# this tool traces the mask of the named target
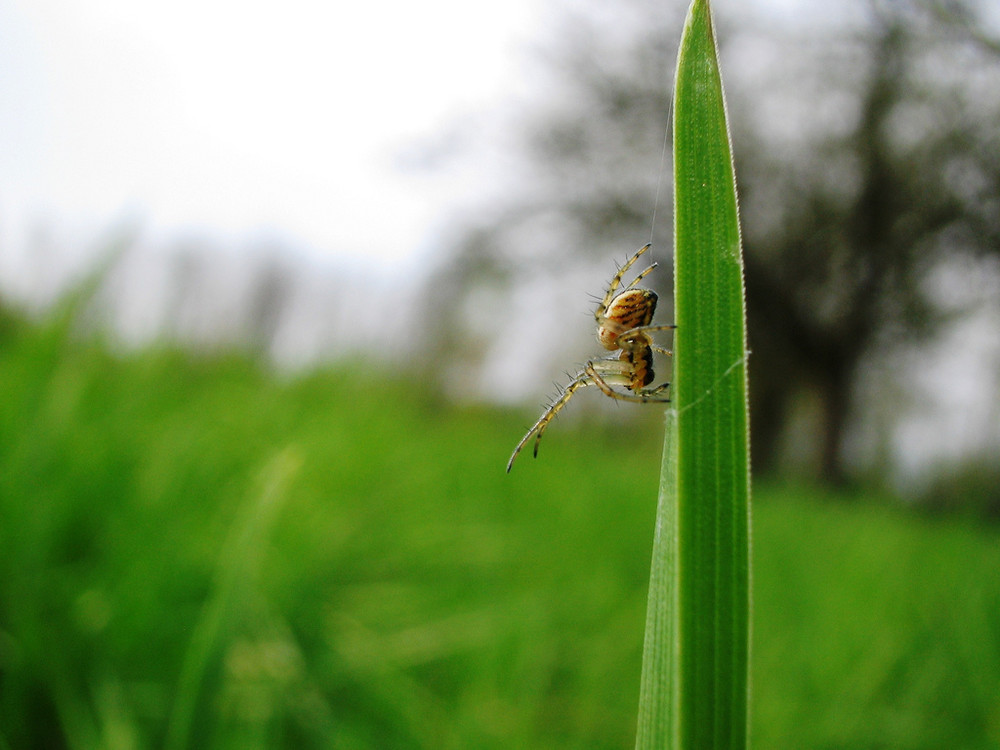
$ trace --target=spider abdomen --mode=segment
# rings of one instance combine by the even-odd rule
[[[619,360],[628,362],[632,381],[625,385],[630,391],[638,391],[651,383],[655,377],[653,367],[653,351],[650,343],[647,339],[642,346],[632,347],[622,350]]]
[[[608,305],[607,310],[598,316],[597,339],[608,351],[619,348],[618,337],[623,333],[632,329],[649,325],[654,315],[658,297],[654,292],[644,289],[629,289],[617,295]]]

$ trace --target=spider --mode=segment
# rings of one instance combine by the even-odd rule
[[[557,399],[549,406],[516,446],[507,465],[508,474],[519,453],[534,435],[535,439],[533,453],[536,457],[543,431],[578,389],[588,386],[596,386],[608,397],[631,402],[669,402],[668,398],[660,396],[669,386],[668,382],[649,388],[654,379],[653,352],[671,356],[670,351],[654,344],[650,333],[657,331],[675,329],[674,325],[651,325],[658,297],[653,291],[636,287],[638,283],[656,267],[655,262],[637,275],[621,292],[617,291],[627,270],[652,246],[646,243],[615,274],[594,314],[597,324],[597,339],[604,348],[619,353],[587,361],[583,368],[563,390]],[[612,386],[625,387],[630,393],[614,390]]]

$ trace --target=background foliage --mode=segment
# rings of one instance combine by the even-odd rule
[[[194,356],[161,347],[119,358],[98,340],[76,334],[71,315],[38,327],[6,312],[0,319],[0,680],[0,746],[15,748],[160,748],[173,727],[175,747],[485,747],[622,748],[633,742],[656,474],[661,438],[658,415],[638,410],[631,439],[599,422],[559,420],[543,456],[508,477],[502,471],[512,443],[533,415],[447,405],[424,385],[353,366],[286,380],[239,355]],[[917,516],[866,497],[765,483],[756,490],[752,734],[756,747],[992,747],[1000,740],[1000,596],[998,531],[955,519]],[[185,704],[193,710],[187,730],[179,717]]]

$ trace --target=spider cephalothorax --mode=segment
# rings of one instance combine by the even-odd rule
[[[658,296],[650,290],[637,288],[636,284],[656,267],[655,262],[640,273],[622,291],[618,291],[623,277],[630,267],[651,247],[647,244],[634,254],[613,277],[605,294],[595,312],[598,342],[607,350],[620,352],[615,355],[590,360],[547,409],[517,445],[507,465],[508,473],[517,456],[531,438],[535,437],[533,454],[537,456],[539,443],[545,428],[579,388],[592,385],[596,386],[609,397],[633,402],[670,401],[661,395],[670,385],[666,382],[648,389],[654,378],[653,352],[669,355],[671,352],[654,344],[650,334],[655,331],[674,329],[673,325],[651,326]],[[625,393],[611,387],[622,387],[631,392]]]

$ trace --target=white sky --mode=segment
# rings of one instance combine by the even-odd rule
[[[497,96],[512,80],[520,50],[532,23],[532,0],[474,3],[463,0],[360,2],[192,0],[0,0],[0,256],[16,247],[18,228],[40,219],[92,222],[99,228],[129,214],[155,230],[196,226],[236,237],[276,228],[318,254],[376,254],[387,262],[407,258],[417,251],[440,215],[443,194],[415,177],[402,179],[394,163],[399,153]]]
[[[25,229],[60,223],[70,226],[60,237],[94,234],[128,218],[158,236],[190,228],[238,245],[262,231],[283,236],[319,258],[374,259],[411,274],[405,261],[420,257],[454,201],[470,186],[443,176],[403,174],[398,156],[446,130],[465,115],[479,113],[526,86],[524,49],[551,17],[549,0],[426,0],[420,3],[393,0],[0,0],[0,278],[32,273],[30,259],[10,257],[30,246]],[[494,179],[476,164],[478,182],[487,185]],[[768,0],[780,16],[790,0]]]
[[[0,0],[0,286],[17,276],[55,276],[66,257],[27,258],[26,231],[41,222],[86,227],[94,235],[129,217],[159,236],[195,229],[233,247],[252,240],[256,232],[287,237],[318,259],[363,266],[370,261],[407,279],[463,186],[399,172],[397,156],[524,86],[524,48],[546,22],[547,0],[380,2],[368,0]],[[160,315],[147,290],[133,290],[138,301],[124,318],[155,330]],[[803,7],[831,9],[821,0],[769,0],[765,5],[786,20]],[[329,335],[302,324],[306,352],[322,351]],[[952,405],[946,414],[968,414]],[[326,320],[311,311],[307,321]],[[916,443],[933,444],[914,432]]]

